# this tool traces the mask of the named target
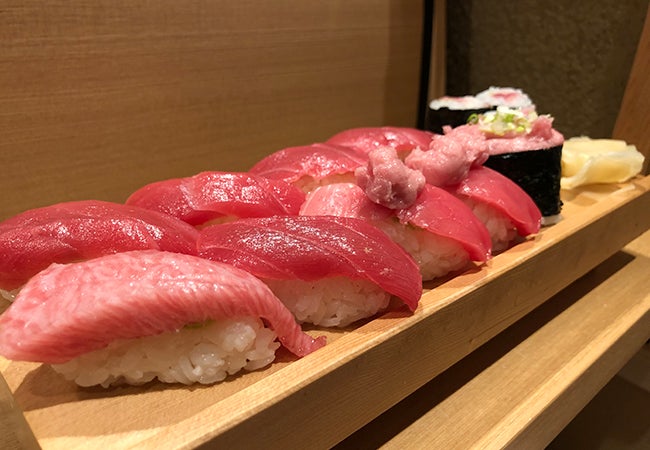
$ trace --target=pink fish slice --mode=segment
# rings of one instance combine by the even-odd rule
[[[118,339],[133,339],[179,330],[188,325],[207,321],[251,316],[264,319],[276,333],[281,343],[296,356],[304,356],[323,346],[325,342],[323,337],[315,339],[304,333],[288,310],[262,282],[243,270],[195,256],[148,250],[110,255],[83,262],[65,265],[53,265],[30,280],[21,291],[14,302],[0,318],[0,354],[8,359],[60,364],[89,352],[103,348]]]
[[[127,199],[126,204],[133,205],[169,214],[193,225],[200,225],[211,220],[220,218],[263,217],[277,215],[296,215],[304,199],[304,192],[283,180],[274,180],[243,172],[223,172],[211,171],[200,173],[191,177],[166,180],[149,184],[136,191]]]

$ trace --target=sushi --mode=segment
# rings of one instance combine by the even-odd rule
[[[428,148],[433,135],[429,132],[413,128],[383,126],[385,127],[366,127],[349,129],[338,133],[328,139],[327,143],[349,147],[364,153],[368,153],[380,147],[389,147],[394,149],[400,157],[408,153],[417,148],[424,149]]]
[[[301,210],[301,215],[327,215],[351,217],[367,221],[380,229],[411,256],[415,260],[423,280],[431,280],[468,267],[472,261],[483,263],[491,257],[491,241],[489,233],[485,226],[462,201],[440,188],[427,184],[414,203],[407,208],[399,209],[390,209],[371,201],[359,186],[351,183],[340,183],[321,187],[308,194],[306,201]]]
[[[470,170],[467,176],[458,184],[446,189],[465,202],[479,219],[483,222],[490,233],[492,244],[492,253],[496,254],[506,249],[516,240],[535,234],[539,231],[541,223],[541,212],[535,203],[526,192],[511,180],[500,173],[483,166]]]
[[[469,118],[474,115],[488,111],[493,108],[487,102],[470,95],[464,96],[445,96],[434,99],[429,104],[425,114],[425,129],[437,134],[443,134],[443,128],[446,126],[455,127],[466,124]]]
[[[404,250],[394,243],[381,231],[363,220],[344,217],[322,216],[277,216],[267,218],[243,219],[233,222],[211,226],[202,230],[198,242],[199,255],[212,260],[226,263],[247,271],[265,281],[294,314],[299,322],[329,327],[336,326],[341,327],[374,315],[388,308],[392,295],[398,298],[412,311],[416,309],[422,292],[422,280],[415,262]]]
[[[564,138],[562,134],[553,128],[553,118],[549,115],[538,115],[535,111],[531,112],[499,106],[496,110],[477,117],[473,123],[462,127],[477,127],[486,137],[489,155],[484,165],[501,173],[517,183],[534,201],[542,213],[542,224],[547,225],[557,222],[560,218],[562,204],[560,196],[561,161]]]
[[[427,183],[436,186],[443,187],[459,183],[466,177],[471,168],[481,166],[489,157],[487,140],[482,132],[477,128],[463,126],[455,128],[445,127],[445,134],[434,136],[428,149],[424,150],[416,149],[409,153],[404,160],[406,166],[422,173]]]
[[[166,213],[195,226],[204,225],[209,222],[233,220],[242,217],[258,217],[296,214],[304,200],[304,193],[294,186],[282,180],[274,180],[243,172],[227,172],[209,171],[185,178],[179,178],[155,182],[144,186],[131,194],[125,203],[131,205]]]
[[[126,384],[144,384],[156,378],[165,383],[215,383],[243,369],[254,370],[268,365],[274,358],[279,342],[298,357],[306,355],[325,345],[324,338],[313,338],[303,332],[291,314],[263,283],[245,271],[195,256],[152,250],[141,250],[104,256],[87,261],[63,265],[55,264],[33,277],[20,292],[15,301],[0,317],[0,355],[12,360],[41,362],[51,365],[53,369],[82,386]]]
[[[10,299],[17,289],[33,276],[53,263],[68,263],[124,251],[150,249],[189,254],[196,254],[196,241],[199,233],[193,226],[166,214],[133,206],[94,200],[86,200],[60,203],[26,211],[0,223],[0,252],[3,256],[0,260],[0,287]]]
[[[475,95],[453,96],[445,96],[434,99],[429,104],[425,116],[425,129],[438,134],[444,134],[444,128],[448,126],[452,128],[464,125],[472,118],[502,106],[515,109],[521,109],[528,112],[535,111],[536,107],[528,95],[520,89],[511,87],[497,87],[493,86]]]
[[[364,153],[348,147],[327,143],[315,143],[310,145],[286,148],[273,153],[259,161],[248,171],[252,174],[276,180],[281,180],[292,184],[305,192],[309,192],[317,186],[336,182],[350,181],[354,180],[354,170],[367,163],[367,157]]]

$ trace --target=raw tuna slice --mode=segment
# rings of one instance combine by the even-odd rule
[[[29,278],[53,263],[66,263],[93,258],[103,255],[130,250],[153,249],[196,255],[197,230],[189,224],[165,214],[137,207],[101,201],[88,200],[62,203],[26,211],[0,223],[0,289],[11,290],[22,286]]]
[[[314,186],[341,181],[353,181],[355,169],[367,163],[367,156],[363,153],[350,148],[326,143],[317,143],[309,145],[285,148],[269,155],[261,160],[250,169],[250,173],[272,179],[285,181],[296,185],[306,192],[310,191]]]
[[[401,127],[386,127],[369,127],[357,128],[346,130],[335,135],[326,141],[331,144],[341,145],[353,148],[363,152],[368,153],[377,148],[386,146],[394,148],[398,154],[402,154],[407,153],[416,148],[427,151],[434,133],[413,128]]]
[[[303,356],[324,345],[324,338],[314,339],[302,332],[292,315],[264,284],[248,273],[230,266],[194,256],[151,250],[143,250],[110,255],[78,263],[63,265],[53,265],[32,278],[19,293],[15,301],[0,318],[0,354],[9,359],[41,362],[53,364],[63,363],[86,353],[104,348],[116,340],[140,338],[183,329],[187,324],[201,324],[207,321],[250,316],[264,319],[276,333],[283,345],[296,355]]]
[[[252,174],[239,172],[233,173],[212,171],[203,172],[191,177],[166,180],[149,184],[136,191],[127,199],[126,204],[133,205],[170,214],[192,225],[199,225],[214,219],[249,217],[263,217],[277,215],[296,215],[304,199],[304,193],[294,186],[281,180],[273,180]]]
[[[243,219],[234,222],[207,227],[202,232],[198,242],[199,254],[212,260],[230,263],[266,280],[285,280],[296,287],[302,282],[331,281],[326,290],[339,300],[345,300],[346,295],[353,299],[357,293],[356,281],[368,282],[384,293],[392,294],[399,298],[412,310],[416,308],[422,292],[422,282],[417,266],[411,257],[380,230],[363,220],[343,217],[323,216],[278,216],[273,218]],[[304,318],[298,319],[324,325],[342,325],[373,314],[388,305],[383,302],[381,306],[375,305],[364,314],[355,312],[353,319],[339,317],[340,311],[333,311],[326,322]],[[312,305],[293,304],[287,306],[295,313]],[[350,290],[345,293],[337,291],[341,286],[350,284]],[[292,300],[276,293],[285,303]],[[281,290],[286,293],[291,290],[285,284]],[[358,305],[344,305],[351,308],[366,306]]]
[[[377,224],[387,220],[392,220],[395,216],[395,211],[371,201],[361,187],[352,183],[336,183],[319,187],[307,194],[306,199],[300,210],[300,215],[305,216],[329,216],[350,217],[368,221],[376,225]]]
[[[541,212],[532,199],[525,191],[514,182],[500,173],[486,167],[480,167],[470,170],[468,176],[458,185],[449,190],[460,198],[468,200],[475,212],[491,230],[493,244],[501,249],[507,243],[508,239],[504,238],[506,242],[499,242],[498,236],[502,236],[507,232],[507,228],[513,229],[519,236],[524,237],[538,232],[541,224]],[[504,225],[497,225],[498,221]],[[490,210],[480,211],[487,208]]]
[[[484,225],[463,202],[443,189],[430,185],[426,185],[423,191],[411,207],[397,211],[397,215],[400,221],[428,230],[436,235],[449,237],[460,243],[467,252],[472,261],[484,262],[491,257],[491,241],[489,233]]]
[[[489,234],[486,239],[487,231],[465,204],[448,193],[427,185],[412,207],[401,210],[392,210],[372,202],[359,186],[349,183],[340,183],[320,187],[308,194],[300,212],[301,215],[328,215],[352,217],[368,221],[383,231],[413,257],[417,264],[424,280],[431,280],[465,268],[473,260],[481,262],[486,260],[490,252]]]

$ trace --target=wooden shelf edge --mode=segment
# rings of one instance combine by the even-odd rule
[[[433,448],[543,448],[552,440],[643,345],[650,336],[650,283],[643,274],[650,273],[650,230],[618,254],[606,261],[594,271],[562,291],[541,308],[552,308],[571,300],[571,304],[449,396],[399,432],[382,447],[388,449],[422,445]],[[535,327],[538,322],[534,313],[518,322],[517,327]],[[574,301],[572,297],[587,292]]]

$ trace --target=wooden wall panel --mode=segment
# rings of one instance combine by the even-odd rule
[[[393,0],[314,1],[284,0],[261,2],[252,0],[226,1],[99,1],[89,0],[20,2],[4,1],[0,13],[0,164],[2,168],[0,220],[28,208],[74,199],[93,198],[120,201],[143,184],[165,178],[190,175],[203,170],[247,170],[259,157],[284,147],[319,141],[342,129],[356,126],[388,124],[414,126],[416,122],[422,23],[422,3]]]
[[[650,4],[647,9],[644,26],[636,52],[634,61],[626,87],[625,92],[613,132],[613,137],[624,140],[631,144],[634,144],[645,157],[642,173],[649,174],[650,149],[650,103]]]

